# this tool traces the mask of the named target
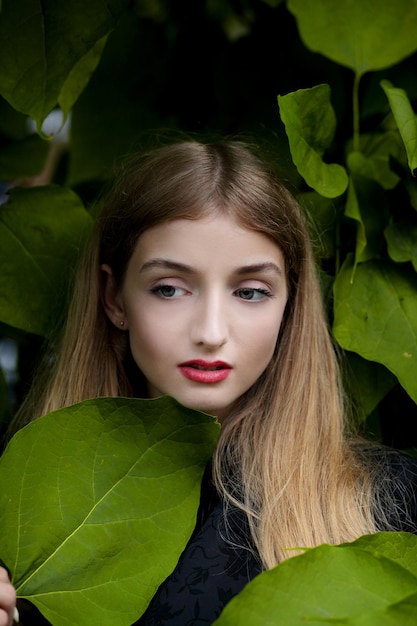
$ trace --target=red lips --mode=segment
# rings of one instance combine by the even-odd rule
[[[230,375],[232,368],[228,363],[221,361],[208,361],[200,359],[196,359],[181,363],[178,367],[183,375],[190,380],[196,382],[208,384],[220,382],[224,380]]]

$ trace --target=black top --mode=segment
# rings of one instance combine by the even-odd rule
[[[229,510],[225,517],[224,507],[211,484],[209,473],[207,471],[202,484],[201,501],[196,528],[174,571],[160,587],[143,617],[137,622],[137,626],[156,626],[168,624],[172,626],[201,626],[211,624],[220,614],[225,605],[253,578],[262,571],[261,565],[248,541],[250,535],[245,515],[237,509]]]
[[[249,533],[243,513],[235,510],[227,515],[227,527],[225,526],[223,504],[217,500],[211,507],[206,503],[214,500],[209,488],[202,489],[202,504],[200,508],[200,518],[197,529],[179,560],[175,570],[160,587],[142,618],[137,622],[135,626],[206,626],[213,623],[219,616],[225,605],[251,580],[263,570],[250,548],[240,547],[247,545]],[[391,481],[398,504],[398,514],[395,519],[389,520],[396,530],[417,533],[417,459],[392,451],[377,452],[376,463],[383,466],[383,473],[387,480]],[[407,506],[408,514],[405,514],[404,502]]]

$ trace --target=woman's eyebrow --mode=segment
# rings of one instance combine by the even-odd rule
[[[145,262],[139,271],[142,272],[155,268],[160,268],[173,270],[189,274],[195,273],[195,270],[190,266],[173,260],[161,258],[155,258]],[[259,263],[249,264],[237,268],[234,273],[239,276],[242,275],[259,273],[264,272],[271,272],[280,275],[284,274],[283,270],[275,262],[261,262]]]
[[[236,274],[241,275],[254,273],[267,272],[271,272],[276,273],[283,276],[283,271],[276,263],[272,262],[262,262],[259,263],[247,265],[240,267],[236,270]]]
[[[156,258],[148,261],[143,264],[140,270],[140,272],[146,271],[153,268],[159,268],[170,269],[190,274],[194,271],[191,266],[168,259],[160,258]]]

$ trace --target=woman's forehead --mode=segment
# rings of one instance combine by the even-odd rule
[[[164,222],[146,230],[137,242],[133,256],[138,263],[149,263],[151,259],[158,260],[167,259],[195,267],[212,264],[223,263],[231,267],[236,267],[274,263],[284,271],[284,258],[280,247],[268,236],[263,233],[242,226],[235,218],[220,214],[213,214],[191,220],[181,218]]]

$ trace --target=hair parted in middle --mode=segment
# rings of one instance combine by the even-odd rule
[[[303,213],[294,198],[255,149],[240,141],[222,141],[210,144],[188,140],[158,148],[127,160],[120,169],[114,184],[101,202],[101,209],[92,238],[80,266],[66,328],[54,368],[54,375],[33,416],[93,397],[116,395],[147,397],[145,383],[130,354],[127,333],[110,322],[101,304],[102,282],[101,263],[111,267],[116,288],[120,288],[132,253],[146,230],[164,222],[181,218],[195,220],[207,215],[219,213],[232,217],[240,226],[265,234],[279,246],[285,259],[288,300],[273,358],[257,382],[235,403],[223,424],[213,463],[213,474],[218,489],[228,502],[242,508],[247,514],[254,544],[266,568],[293,554],[286,549],[352,540],[362,534],[375,531],[372,498],[372,479],[358,453],[348,440],[338,366],[325,315],[311,247]]]

